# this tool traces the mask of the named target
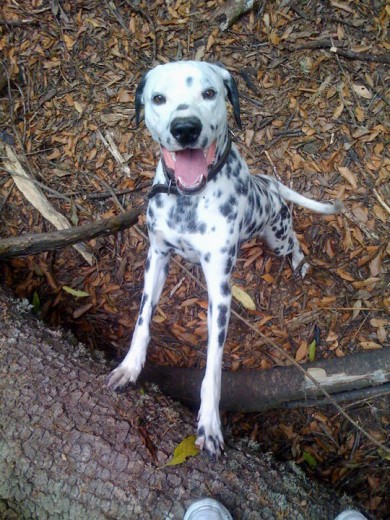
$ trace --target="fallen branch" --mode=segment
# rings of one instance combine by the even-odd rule
[[[312,382],[293,366],[275,367],[269,370],[243,370],[236,372],[222,372],[221,410],[240,412],[256,412],[285,406],[289,402],[300,401],[302,405],[308,398],[311,405],[315,406],[315,398],[323,397],[321,389],[314,386]],[[320,361],[305,365],[306,370],[313,376],[322,388],[337,399],[338,395],[344,394],[344,401],[348,400],[348,392],[364,388],[381,387],[385,384],[390,382],[390,349],[385,349],[360,353],[346,357]],[[180,401],[189,406],[196,408],[199,404],[199,390],[204,373],[204,370],[165,367],[146,364],[141,377],[150,382],[157,384],[164,393]],[[325,404],[331,404],[327,398]]]
[[[324,49],[328,51],[352,60],[357,60],[371,62],[377,62],[389,65],[390,63],[390,55],[377,55],[373,54],[361,53],[343,49],[339,46],[337,46],[337,42],[332,43],[330,39],[321,39],[323,40],[318,40],[299,45],[287,45],[283,47],[283,49],[292,52],[308,49]]]
[[[60,249],[71,245],[93,239],[99,236],[104,236],[116,233],[132,226],[138,221],[140,211],[132,209],[117,216],[80,226],[48,233],[34,234],[28,234],[16,237],[0,240],[0,260],[18,256],[22,256]]]
[[[12,176],[15,183],[21,192],[25,197],[42,215],[46,219],[57,229],[65,229],[72,228],[66,217],[54,209],[47,198],[34,183],[34,181],[22,166],[12,147],[6,144],[0,143],[0,155],[4,155],[3,162],[5,169],[9,171]],[[83,257],[87,261],[89,265],[93,265],[94,258],[87,250],[83,244],[77,244],[73,246]]]
[[[220,29],[223,31],[227,30],[230,27],[243,15],[250,11],[254,5],[254,0],[228,0],[228,1],[223,3],[223,4],[217,11],[215,16],[215,20],[220,24]]]

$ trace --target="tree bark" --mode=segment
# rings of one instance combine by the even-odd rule
[[[132,388],[121,394],[114,394],[105,385],[108,367],[102,357],[92,357],[69,333],[48,329],[31,315],[26,302],[12,300],[0,289],[0,495],[0,518],[79,519],[182,519],[186,507],[194,500],[203,496],[212,496],[225,504],[235,519],[332,519],[346,504],[330,489],[326,489],[305,477],[300,469],[293,464],[277,464],[270,456],[254,451],[246,441],[236,443],[227,437],[227,454],[214,464],[203,453],[178,466],[164,467],[177,445],[187,436],[194,433],[196,417],[149,385],[146,389]]]

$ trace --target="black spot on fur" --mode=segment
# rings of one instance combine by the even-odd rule
[[[143,319],[141,315],[138,320],[138,325],[141,326],[142,326],[144,320]]]
[[[225,329],[219,332],[218,339],[218,344],[221,349],[224,345],[225,340],[226,336],[226,333]]]
[[[163,202],[163,198],[161,194],[157,194],[155,198],[155,201],[158,208],[162,208],[164,204]]]
[[[190,76],[186,78],[186,84],[188,87],[192,87],[191,86],[193,83],[193,77]]]
[[[236,244],[234,244],[229,248],[228,253],[231,257],[235,257],[236,256],[237,250]]]
[[[224,328],[226,326],[227,322],[227,315],[228,309],[227,305],[223,304],[219,304],[218,307],[219,312],[218,317],[218,325],[220,328]]]
[[[220,210],[223,216],[227,217],[229,221],[234,219],[237,213],[235,209],[235,207],[237,204],[237,198],[233,195],[231,195],[227,201],[219,206],[219,210]]]
[[[225,274],[227,275],[231,273],[233,266],[233,262],[232,258],[229,257],[226,262],[225,270]]]
[[[211,255],[210,252],[206,253],[204,256],[204,260],[207,262],[211,261],[210,260]]]
[[[141,301],[140,310],[140,314],[142,314],[144,307],[145,304],[148,299],[148,295],[146,294],[144,294]]]
[[[229,296],[231,291],[229,283],[225,281],[221,285],[221,292],[223,296]]]
[[[145,264],[145,271],[147,272],[149,270],[150,266],[150,258],[148,257]]]
[[[185,104],[181,104],[177,106],[176,110],[178,111],[187,110],[189,107],[189,105]]]

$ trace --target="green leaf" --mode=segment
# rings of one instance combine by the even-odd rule
[[[83,291],[77,290],[74,289],[68,286],[62,286],[62,289],[66,292],[77,298],[86,297],[90,296],[89,293]]]
[[[185,462],[188,457],[196,456],[199,452],[199,448],[195,445],[196,437],[195,435],[191,435],[183,440],[179,445],[175,448],[173,458],[165,466],[172,466],[181,464]]]
[[[72,199],[71,206],[71,212],[70,219],[73,225],[76,226],[77,226],[79,222],[79,218],[78,218],[76,205],[75,205],[73,200]]]
[[[386,460],[390,461],[390,451],[389,449],[385,447],[386,448],[381,448],[376,451],[378,451],[378,455]]]
[[[314,456],[312,455],[308,452],[304,451],[303,454],[303,458],[306,463],[311,467],[309,468],[315,469],[317,466],[317,462]]]
[[[40,308],[41,308],[39,296],[37,292],[35,291],[34,291],[32,300],[33,312],[37,314],[40,312]]]
[[[311,344],[310,343],[308,351],[309,357],[309,361],[313,362],[315,360],[316,350],[316,340],[313,340]]]

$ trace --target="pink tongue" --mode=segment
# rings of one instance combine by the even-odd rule
[[[206,160],[202,150],[194,149],[188,149],[175,152],[175,178],[180,181],[183,186],[189,188],[198,184],[201,180],[203,176],[207,178],[208,169]]]

